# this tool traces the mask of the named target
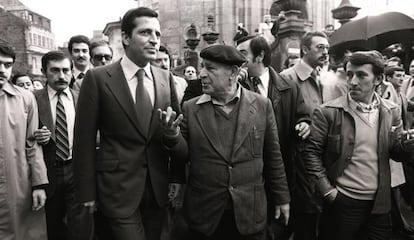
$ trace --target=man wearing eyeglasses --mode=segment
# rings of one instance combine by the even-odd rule
[[[323,32],[307,32],[301,40],[300,48],[301,60],[296,65],[281,72],[281,76],[295,82],[299,85],[306,107],[306,112],[312,114],[315,109],[324,102],[322,91],[322,86],[319,75],[319,71],[328,61],[328,55],[329,45],[327,37]],[[292,210],[292,221],[295,222],[293,231],[295,232],[294,240],[311,240],[316,239],[317,220],[320,209],[320,205],[315,202],[316,200],[312,194],[312,187],[308,179],[307,173],[304,168],[303,164],[297,167],[297,182],[295,185],[296,189],[292,195],[292,205],[296,206]],[[298,144],[298,154],[296,154],[297,159],[296,163],[304,163],[301,159],[304,149],[303,141]]]
[[[112,49],[109,45],[107,41],[103,40],[98,40],[100,41],[95,41],[90,44],[90,56],[91,56],[90,60],[93,66],[95,67],[108,65],[108,64],[112,63],[113,54],[113,50]]]

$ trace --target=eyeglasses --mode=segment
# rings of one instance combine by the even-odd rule
[[[94,55],[93,58],[95,61],[102,61],[104,58],[107,62],[108,61],[112,60],[112,56],[110,55],[105,54],[103,55]]]

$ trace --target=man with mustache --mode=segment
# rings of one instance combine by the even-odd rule
[[[299,85],[306,107],[306,112],[312,114],[315,108],[323,103],[322,87],[319,75],[319,71],[328,60],[328,53],[329,45],[327,37],[323,32],[308,32],[302,37],[300,47],[301,61],[295,65],[281,72],[281,76],[295,82]],[[316,239],[317,229],[317,220],[320,207],[312,195],[312,187],[308,180],[307,174],[303,166],[297,170],[301,173],[297,179],[296,187],[302,190],[297,191],[292,201],[296,203],[292,219],[296,219],[295,226],[295,235],[294,239],[303,239],[312,240]],[[299,142],[296,157],[298,163],[302,163],[301,157],[304,147],[303,142]]]
[[[40,121],[39,128],[35,133],[36,140],[42,146],[47,167],[48,177],[50,182],[47,190],[48,198],[45,206],[48,234],[48,240],[71,239],[78,239],[78,234],[80,234],[79,221],[80,205],[75,202],[73,168],[72,162],[73,134],[75,115],[75,107],[78,96],[76,92],[70,89],[69,85],[72,74],[71,67],[71,61],[63,52],[55,51],[51,51],[42,56],[42,72],[46,78],[46,88],[35,92],[36,99],[39,107],[39,117]]]
[[[122,38],[125,54],[122,59],[106,66],[95,68],[88,71],[84,80],[79,96],[77,117],[75,125],[74,156],[74,164],[77,198],[85,208],[93,212],[96,202],[107,222],[114,239],[119,240],[152,239],[159,240],[168,201],[168,193],[169,183],[180,183],[184,177],[183,165],[175,160],[178,154],[187,150],[183,148],[172,151],[163,145],[174,142],[178,136],[166,136],[168,131],[160,126],[158,109],[166,110],[171,105],[176,112],[180,112],[179,104],[176,95],[172,75],[167,71],[150,65],[150,60],[155,60],[160,43],[161,31],[157,13],[151,9],[142,7],[132,9],[126,12],[121,22]],[[100,156],[95,156],[97,130],[100,134]]]
[[[345,68],[348,86],[348,94],[324,104],[314,111],[311,128],[311,133],[305,146],[304,157],[305,166],[310,176],[311,183],[315,186],[316,194],[324,201],[319,228],[319,239],[324,240],[332,239],[341,240],[385,240],[391,238],[391,224],[389,215],[391,208],[391,174],[389,159],[400,161],[409,159],[414,151],[414,129],[403,133],[403,125],[400,112],[397,105],[379,96],[375,91],[376,87],[383,81],[384,64],[382,55],[376,51],[353,52]]]
[[[42,209],[46,200],[45,188],[48,183],[46,167],[43,158],[42,150],[35,140],[34,136],[34,132],[38,127],[38,111],[35,98],[31,92],[22,88],[14,86],[9,82],[11,75],[16,54],[12,48],[4,44],[0,44],[0,107],[1,111],[0,118],[0,202],[0,239],[29,240],[46,239],[46,225],[44,213]]]
[[[68,50],[73,62],[73,73],[70,85],[71,88],[79,92],[85,75],[89,68],[90,60],[90,53],[89,49],[90,45],[89,39],[85,36],[81,35],[77,35],[70,38],[68,45]]]

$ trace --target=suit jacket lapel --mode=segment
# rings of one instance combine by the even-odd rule
[[[117,63],[113,64],[111,68],[109,68],[107,72],[109,76],[106,81],[106,84],[115,97],[127,116],[136,128],[141,135],[145,137],[142,132],[138,124],[138,119],[137,114],[135,109],[135,105],[132,98],[131,93],[119,61]]]
[[[38,101],[39,101],[38,105],[39,117],[41,123],[48,128],[51,132],[51,137],[54,142],[55,140],[55,133],[54,128],[55,130],[55,124],[54,124],[51,110],[49,97],[48,94],[46,86],[44,89],[40,90],[41,91],[39,95]]]
[[[153,79],[155,92],[155,95],[153,111],[148,135],[148,139],[151,139],[154,134],[154,133],[159,126],[159,120],[157,108],[158,109],[166,110],[167,109],[162,109],[168,104],[169,100],[169,90],[168,85],[166,81],[168,78],[165,77],[160,70],[151,66],[151,71],[153,75]]]
[[[225,155],[222,150],[218,133],[217,125],[215,119],[214,106],[210,103],[206,103],[204,104],[199,105],[198,104],[199,108],[196,112],[196,118],[198,121],[202,130],[206,136],[208,140],[213,147],[219,154],[222,158],[226,160]]]
[[[256,109],[254,105],[255,99],[251,93],[244,89],[242,89],[238,116],[236,132],[234,140],[233,149],[233,155],[242,144],[245,139],[248,135],[253,124],[254,124],[254,120]]]

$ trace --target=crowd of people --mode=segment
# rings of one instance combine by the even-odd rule
[[[42,72],[46,81],[45,86],[12,68],[16,57],[13,47],[0,43],[0,239],[21,240],[41,239],[58,240],[95,239],[100,240],[235,239],[276,240],[280,239],[311,240],[386,240],[397,234],[407,237],[414,236],[414,231],[401,208],[403,201],[414,209],[414,131],[413,127],[414,95],[414,59],[407,77],[401,62],[394,58],[387,60],[376,50],[352,52],[344,60],[342,74],[337,74],[325,69],[329,62],[329,40],[323,32],[308,32],[303,35],[300,46],[300,56],[288,57],[283,72],[276,71],[271,65],[271,51],[266,38],[243,33],[235,45],[212,45],[200,50],[201,66],[185,66],[180,77],[171,72],[171,57],[167,48],[161,44],[161,29],[157,12],[143,7],[127,11],[121,20],[122,42],[126,54],[119,60],[112,62],[113,51],[106,41],[91,41],[83,35],[72,36],[68,45],[69,56],[59,51],[51,51],[42,56]]]

